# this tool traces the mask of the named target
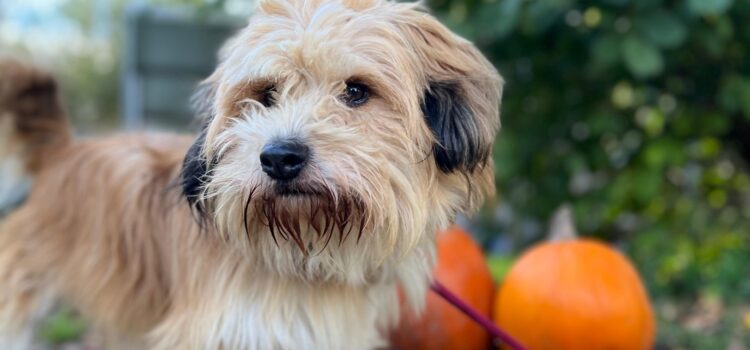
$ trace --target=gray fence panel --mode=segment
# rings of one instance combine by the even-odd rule
[[[172,9],[138,6],[129,8],[126,12],[126,36],[123,60],[122,77],[122,111],[124,128],[134,130],[145,128],[160,128],[184,130],[193,125],[193,115],[189,101],[197,83],[211,73],[215,66],[217,53],[224,41],[243,24],[240,20],[229,18],[203,18],[192,12],[181,9]]]

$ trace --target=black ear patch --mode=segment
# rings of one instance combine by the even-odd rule
[[[206,134],[205,127],[197,138],[193,145],[189,149],[184,159],[181,174],[181,183],[184,195],[190,204],[197,209],[199,213],[203,213],[204,209],[198,200],[208,175],[208,164],[203,156],[203,150]]]
[[[474,171],[477,167],[486,163],[491,150],[487,142],[483,140],[476,117],[467,104],[458,83],[454,82],[432,82],[425,92],[424,99],[421,107],[426,119],[427,124],[432,131],[436,139],[432,152],[438,168],[445,173],[451,173],[455,171],[468,172]]]
[[[191,99],[191,103],[201,127],[201,131],[194,142],[189,149],[184,159],[180,179],[180,183],[185,197],[192,207],[195,208],[200,215],[205,216],[205,208],[199,201],[200,195],[207,180],[209,169],[209,163],[204,157],[204,147],[208,125],[213,117],[214,113],[212,103],[215,99],[216,89],[215,85],[207,81],[200,83]]]

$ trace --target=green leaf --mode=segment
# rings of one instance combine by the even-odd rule
[[[661,52],[651,44],[646,42],[635,36],[630,35],[624,40],[621,48],[624,62],[629,71],[636,77],[641,79],[655,76],[661,73],[664,68],[664,61]]]
[[[645,164],[652,168],[663,168],[670,165],[679,165],[685,161],[685,153],[682,144],[672,139],[661,138],[653,142],[646,147],[643,153]]]
[[[501,282],[504,278],[511,268],[515,260],[513,256],[499,255],[492,255],[487,257],[487,263],[489,267],[491,273],[495,281]]]
[[[722,146],[720,141],[718,139],[711,137],[705,137],[696,142],[692,149],[691,155],[699,159],[709,159],[717,156],[721,151]]]
[[[624,6],[628,4],[630,0],[602,0],[602,1],[604,4],[620,6]]]
[[[567,11],[569,5],[567,0],[548,0],[546,1],[534,1],[529,5],[524,19],[523,28],[528,34],[536,35],[544,33]]]
[[[650,108],[644,107],[639,109],[636,115],[636,123],[643,128],[646,133],[650,136],[657,136],[662,133],[666,122],[666,116],[659,110],[655,108]]]
[[[673,48],[682,44],[685,40],[687,36],[687,29],[683,22],[678,17],[673,14],[663,10],[657,10],[636,18],[635,25],[642,37],[653,45],[664,48]]]
[[[661,185],[664,179],[661,169],[649,168],[640,168],[634,172],[634,197],[642,203],[649,203],[658,196],[661,188]]]
[[[70,309],[64,309],[55,314],[44,322],[41,333],[45,340],[58,344],[80,339],[87,327],[86,323]]]
[[[594,64],[606,68],[615,64],[618,62],[620,55],[618,48],[620,44],[618,36],[609,34],[596,38],[591,47],[591,56]]]
[[[639,9],[647,9],[655,7],[661,5],[663,2],[663,0],[634,0],[635,6]]]
[[[687,3],[688,8],[693,14],[700,15],[716,15],[721,14],[727,11],[733,4],[733,0],[688,0]]]
[[[482,30],[478,31],[477,35],[484,39],[488,39],[495,40],[504,38],[514,30],[518,24],[520,18],[519,13],[523,0],[501,0],[487,4],[483,4],[477,11],[475,22],[484,23]]]
[[[721,84],[718,99],[723,108],[731,112],[740,112],[748,119],[750,119],[750,78],[737,75],[733,75],[721,81]]]

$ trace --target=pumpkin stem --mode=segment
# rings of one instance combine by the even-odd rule
[[[554,212],[550,225],[550,231],[548,239],[551,242],[577,239],[577,234],[570,204],[564,203]]]

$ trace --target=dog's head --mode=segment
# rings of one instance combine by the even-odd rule
[[[225,241],[243,249],[274,271],[309,278],[343,280],[354,283],[381,276],[378,272],[417,251],[421,260],[428,261],[435,231],[449,224],[457,214],[472,212],[494,188],[493,166],[490,154],[499,124],[498,112],[502,81],[493,67],[472,44],[454,34],[414,4],[402,4],[377,0],[264,0],[248,25],[224,46],[218,70],[207,79],[198,98],[206,119],[205,127],[186,158],[182,181],[187,198],[215,224]]]
[[[0,57],[0,212],[16,204],[23,197],[30,186],[31,178],[42,165],[44,153],[52,147],[68,140],[69,134],[66,119],[59,102],[56,81],[47,73],[13,59]]]

